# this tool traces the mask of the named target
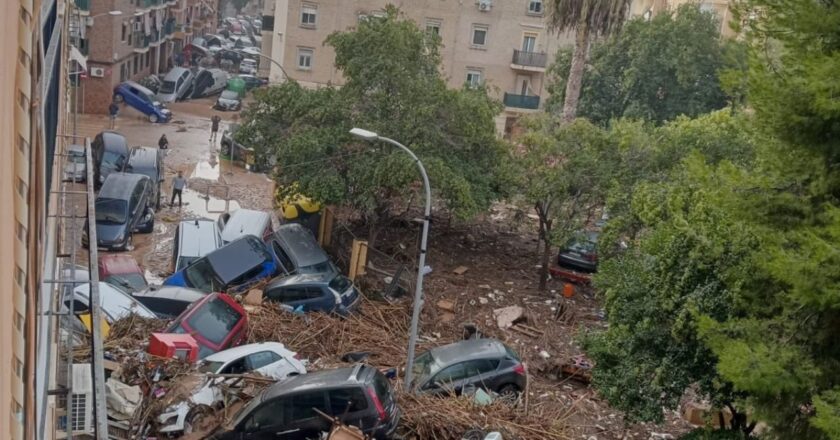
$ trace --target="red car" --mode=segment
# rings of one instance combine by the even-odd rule
[[[231,297],[222,293],[212,293],[200,300],[193,303],[171,323],[165,332],[169,333],[190,334],[197,342],[199,346],[198,358],[200,359],[222,350],[239,345],[245,341],[247,336],[248,317],[246,311]]]
[[[98,265],[99,275],[99,279],[129,293],[140,291],[147,288],[148,284],[144,276],[143,270],[132,256],[124,254],[106,254],[100,256]]]

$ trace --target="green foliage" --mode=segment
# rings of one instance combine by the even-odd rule
[[[749,437],[738,431],[698,428],[679,438],[679,440],[747,440]]]
[[[348,132],[352,127],[361,127],[399,141],[413,150],[423,162],[429,174],[434,195],[458,218],[467,218],[487,208],[506,187],[499,177],[507,147],[496,138],[494,119],[501,109],[500,103],[490,98],[484,90],[450,90],[440,74],[437,42],[428,38],[413,22],[401,19],[396,9],[388,8],[386,17],[373,17],[360,23],[356,30],[331,34],[325,42],[336,51],[336,65],[347,80],[343,88],[325,87],[313,90],[288,82],[256,94],[256,101],[244,114],[245,122],[237,136],[247,144],[256,146],[267,157],[277,158],[277,182],[284,186],[297,181],[300,191],[325,203],[348,206],[357,210],[374,225],[380,224],[393,214],[394,209],[422,188],[416,165],[405,153],[381,142],[370,144],[351,138]]]
[[[719,38],[719,22],[713,14],[701,12],[695,4],[687,4],[672,13],[662,12],[649,21],[638,18],[627,23],[621,32],[594,46],[591,51],[588,69],[583,82],[578,114],[602,125],[613,119],[626,117],[661,123],[683,115],[692,117],[726,106],[727,99],[718,77],[719,72],[726,68],[727,90],[736,97],[743,86],[736,79],[743,74],[745,56],[737,43]],[[563,105],[571,60],[571,49],[561,48],[548,72],[550,97],[546,103],[548,111],[557,112]]]
[[[630,7],[630,1],[626,0],[552,0],[548,2],[549,22],[554,29],[561,32],[566,30],[575,29],[583,24],[592,29],[593,33],[599,35],[607,35],[617,32],[621,28]]]

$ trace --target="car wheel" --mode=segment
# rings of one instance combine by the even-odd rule
[[[146,233],[152,233],[154,229],[155,219],[153,214],[152,218],[149,223],[148,226],[141,231],[139,232]]]
[[[511,404],[515,404],[518,399],[520,392],[519,388],[514,384],[508,384],[499,388],[498,393],[502,401]]]
[[[115,94],[113,98],[116,103],[121,103],[124,101],[124,97],[120,94]]]
[[[149,121],[153,123],[157,123],[158,121],[158,117],[155,113],[149,115]]]

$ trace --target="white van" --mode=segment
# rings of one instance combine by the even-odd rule
[[[173,256],[172,263],[173,273],[182,270],[194,261],[219,248],[223,245],[221,234],[216,222],[208,219],[193,219],[181,221],[175,233],[173,244]]]
[[[264,240],[270,238],[274,232],[271,216],[265,212],[246,209],[239,209],[230,214],[223,214],[218,220],[220,228],[222,231],[222,239],[225,244],[229,243],[245,235],[252,235]]]

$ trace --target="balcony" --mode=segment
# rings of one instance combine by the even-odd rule
[[[511,65],[511,69],[538,72],[544,72],[547,64],[547,54],[543,52],[531,52],[514,49]]]
[[[157,29],[152,29],[150,36],[150,44],[151,46],[155,46],[159,45],[162,40],[163,35],[161,31]]]
[[[132,38],[133,42],[134,51],[140,53],[145,53],[148,49],[150,44],[151,38],[150,36],[146,36],[142,31],[135,31]]]
[[[77,8],[78,8],[82,11],[89,11],[90,9],[90,0],[75,0],[75,4]]]
[[[506,107],[522,109],[535,110],[539,108],[540,100],[540,96],[520,95],[521,94],[504,93],[504,97],[503,102]]]
[[[164,24],[163,31],[164,35],[168,36],[172,35],[175,30],[175,19],[173,18],[169,18]]]

